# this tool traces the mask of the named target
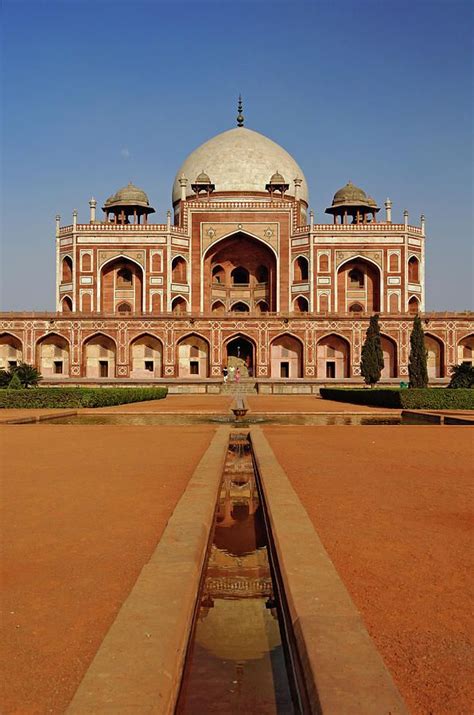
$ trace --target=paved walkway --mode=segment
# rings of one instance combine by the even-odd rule
[[[2,547],[1,576],[3,610],[0,637],[0,711],[6,715],[32,715],[64,712],[100,644],[143,567],[156,547],[168,520],[190,477],[215,432],[215,427],[205,425],[181,427],[34,425],[0,426],[2,477]]]
[[[296,430],[290,427],[264,426],[263,430],[307,511],[325,547],[363,617],[368,630],[391,672],[413,715],[451,715],[472,712],[474,659],[472,594],[473,552],[472,536],[474,496],[472,474],[474,444],[470,426],[394,426],[306,427]]]

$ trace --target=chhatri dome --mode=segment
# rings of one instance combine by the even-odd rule
[[[254,192],[266,193],[266,187],[270,178],[277,172],[283,176],[289,185],[286,196],[295,196],[294,178],[298,178],[302,180],[298,196],[308,204],[308,189],[306,180],[300,167],[291,155],[279,145],[264,135],[243,126],[243,118],[239,104],[238,126],[217,135],[200,146],[188,156],[176,174],[172,195],[173,204],[180,200],[181,194],[179,179],[183,176],[187,178],[186,197],[194,196],[191,184],[201,172],[205,172],[215,186],[215,192],[235,192],[239,193]]]

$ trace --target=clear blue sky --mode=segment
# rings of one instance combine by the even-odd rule
[[[322,213],[335,191],[350,179],[382,203],[388,195],[394,203],[393,220],[400,220],[405,207],[416,226],[423,211],[427,218],[427,309],[458,310],[472,308],[472,74],[471,55],[472,1],[459,0],[362,1],[194,0],[126,0],[3,0],[2,125],[2,310],[54,309],[54,215],[60,212],[63,225],[71,222],[72,209],[79,208],[79,220],[88,221],[88,200],[92,194],[101,202],[130,179],[145,189],[158,212],[155,221],[165,221],[174,175],[185,156],[206,139],[235,125],[236,97],[240,91],[244,97],[246,125],[271,137],[294,155],[306,174],[317,222],[329,219]]]

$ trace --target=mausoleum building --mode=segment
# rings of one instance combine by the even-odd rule
[[[56,216],[56,313],[9,313],[0,315],[0,367],[8,368],[22,360],[36,365],[46,380],[85,383],[166,381],[216,389],[224,366],[240,366],[242,374],[266,390],[312,390],[329,381],[360,381],[360,355],[370,315],[379,313],[385,362],[383,380],[398,382],[408,376],[409,339],[414,314],[422,314],[431,382],[447,380],[451,365],[474,360],[473,314],[425,312],[425,218],[413,225],[406,211],[393,217],[391,200],[380,203],[350,181],[334,193],[324,216],[315,216],[309,205],[309,188],[301,167],[289,153],[264,135],[245,127],[240,107],[237,126],[214,137],[191,153],[178,170],[172,189],[172,205],[163,223],[152,223],[155,212],[147,192],[130,183],[97,205],[95,198],[90,199],[88,221],[81,222],[76,210],[67,226]]]

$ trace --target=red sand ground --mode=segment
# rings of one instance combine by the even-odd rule
[[[349,591],[412,713],[416,715],[470,715],[474,712],[472,587],[473,559],[473,496],[472,492],[473,428],[457,426],[303,427],[269,427],[264,430],[276,455],[292,482],[327,550]]]
[[[0,440],[3,446],[2,467],[2,634],[0,640],[0,659],[3,676],[0,711],[5,714],[63,713],[111,623],[159,540],[167,521],[215,430],[213,426],[186,427],[185,444],[182,428],[170,427],[21,425],[0,427]],[[179,468],[175,464],[177,450],[179,455]]]

